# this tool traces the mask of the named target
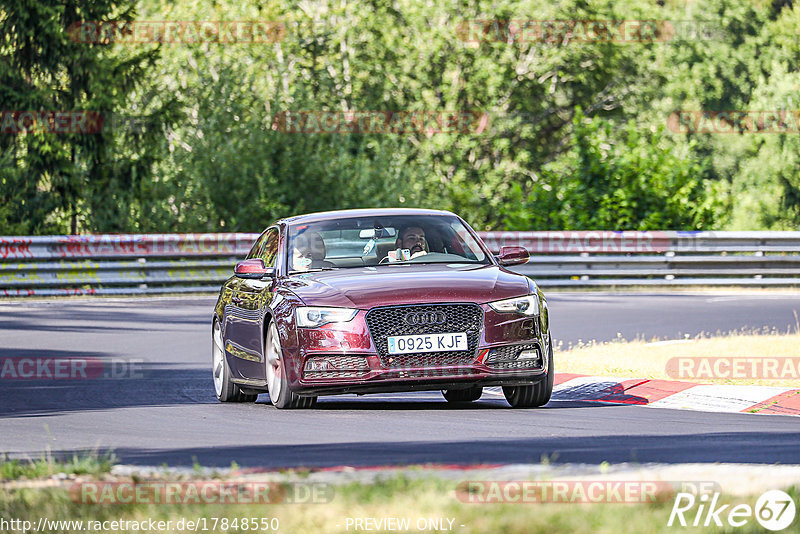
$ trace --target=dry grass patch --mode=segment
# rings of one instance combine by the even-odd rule
[[[800,387],[800,333],[779,333],[775,331],[763,332],[735,332],[711,336],[706,334],[690,339],[645,341],[640,339],[631,341],[620,338],[610,342],[595,342],[581,343],[555,353],[556,372],[618,377],[662,379],[717,384]],[[675,376],[677,359],[697,359],[691,368],[696,377]],[[773,373],[763,359],[775,359],[777,371]],[[716,370],[714,358],[725,358],[729,365],[721,364]],[[730,378],[716,378],[720,372]],[[668,373],[668,363],[675,371]],[[747,378],[737,378],[743,371]],[[734,361],[740,366],[734,372]],[[751,377],[755,374],[767,378]]]

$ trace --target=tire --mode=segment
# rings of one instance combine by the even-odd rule
[[[315,405],[317,397],[305,396],[300,396],[290,390],[285,371],[285,367],[278,332],[275,323],[271,321],[267,330],[265,346],[265,372],[270,400],[277,409],[297,409],[310,408]]]
[[[216,319],[213,324],[212,335],[212,379],[215,391],[215,395],[220,402],[255,402],[259,394],[245,393],[234,383],[230,380],[231,374],[224,351],[221,330],[219,323]]]
[[[448,403],[466,403],[478,400],[482,394],[482,387],[475,386],[465,389],[442,390],[442,394]]]
[[[552,394],[554,383],[554,368],[552,344],[552,340],[549,340],[548,361],[548,370],[546,378],[532,385],[522,386],[503,386],[503,393],[508,403],[514,408],[519,408],[540,407],[546,405],[549,401]]]

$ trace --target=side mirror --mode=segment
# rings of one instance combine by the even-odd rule
[[[258,258],[240,261],[236,264],[234,269],[234,273],[238,278],[253,279],[260,279],[264,277],[274,277],[274,268],[267,268],[265,265],[263,259]]]
[[[530,258],[529,252],[524,247],[512,246],[502,246],[500,252],[497,258],[500,264],[501,265],[506,266],[524,264],[528,262]]]

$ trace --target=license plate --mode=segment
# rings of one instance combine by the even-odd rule
[[[392,336],[387,338],[388,346],[388,352],[392,354],[453,351],[464,351],[468,349],[467,337],[466,333],[444,333],[442,334],[430,334],[399,336]]]

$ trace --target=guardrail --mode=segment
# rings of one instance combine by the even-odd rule
[[[23,296],[145,294],[218,291],[221,283],[230,276],[234,262],[248,253],[258,234],[232,233],[209,234],[154,234],[0,237],[0,296]]]
[[[489,232],[481,235],[492,251],[507,245],[525,246],[531,253],[531,261],[513,270],[534,278],[542,287],[687,286],[750,286],[755,287],[800,286],[800,231],[772,232],[720,232],[674,231],[623,232],[605,231],[564,231],[560,232]]]
[[[561,232],[485,232],[480,235],[495,253],[502,246],[524,246],[532,253],[531,261],[512,270],[530,276],[544,287],[593,286],[800,286],[800,232],[663,232],[565,231]],[[215,292],[231,272],[233,264],[247,253],[258,234],[230,233],[226,234],[174,234],[0,237],[0,296],[49,296],[53,295]]]

